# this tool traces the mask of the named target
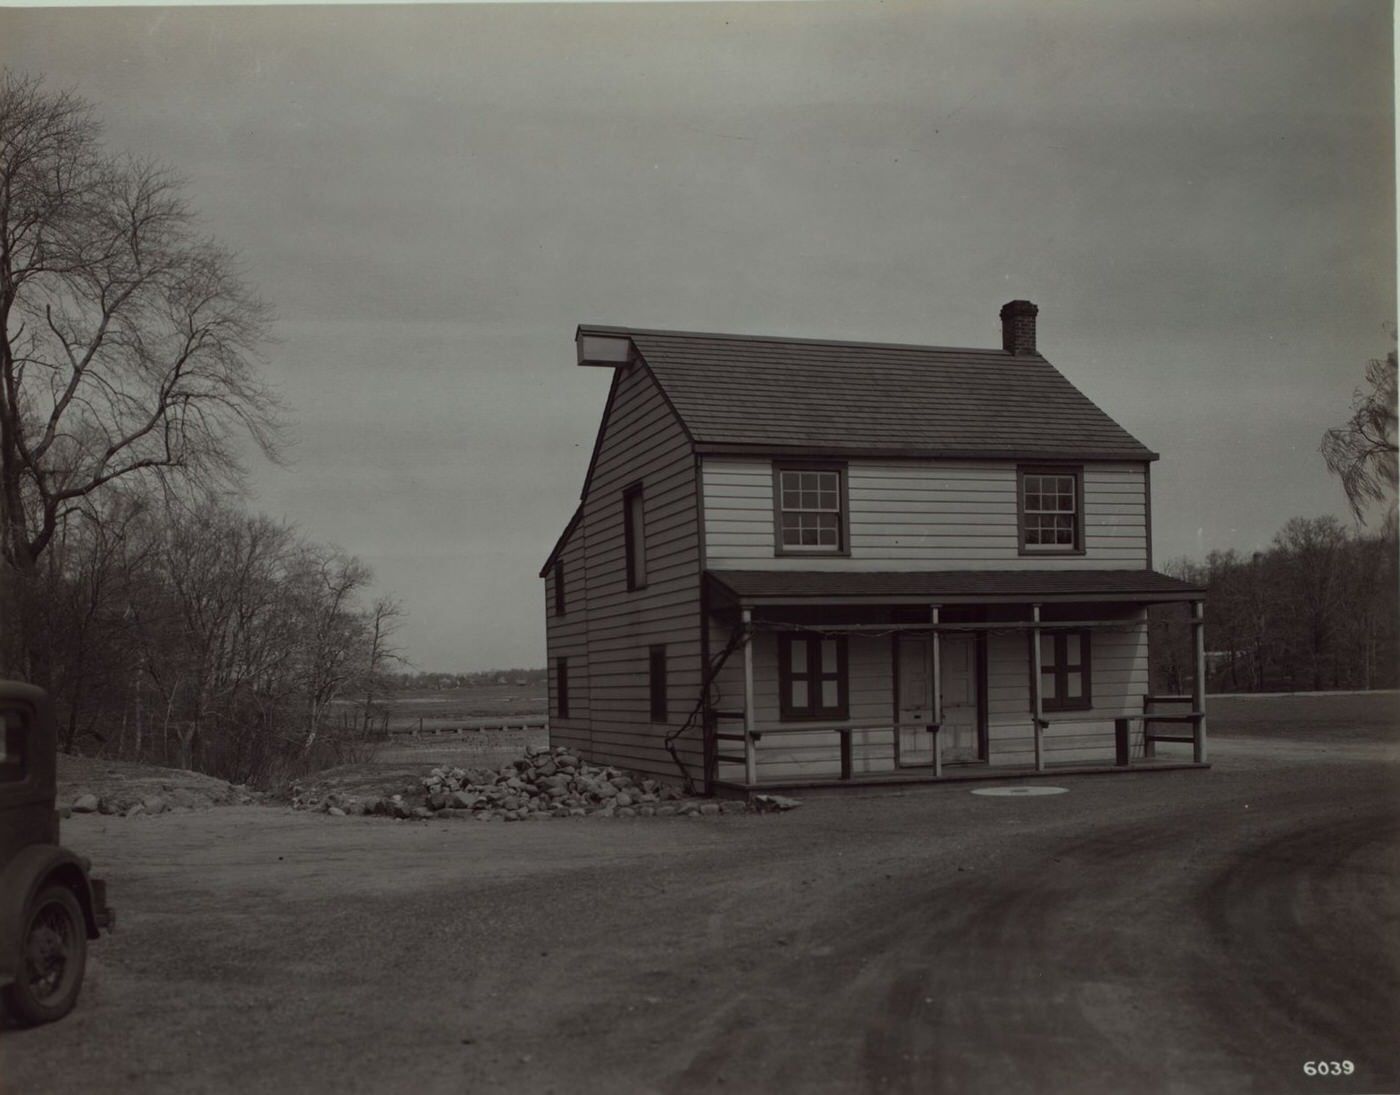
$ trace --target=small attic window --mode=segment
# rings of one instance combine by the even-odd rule
[[[625,335],[588,333],[580,333],[577,341],[578,365],[597,365],[613,367],[626,365],[631,358],[631,339]]]

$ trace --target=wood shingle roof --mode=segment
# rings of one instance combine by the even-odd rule
[[[963,349],[584,326],[580,333],[628,337],[642,363],[649,369],[692,438],[701,451],[734,451],[773,448],[844,454],[970,458],[1156,459],[1152,452],[1109,417],[1038,353],[1014,354],[998,349]]]

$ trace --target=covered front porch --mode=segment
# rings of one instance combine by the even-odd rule
[[[719,790],[976,779],[1207,764],[1203,683],[1204,644],[1201,590],[1150,571],[872,572],[717,571],[707,574],[706,595],[711,647],[704,702],[707,785]],[[1153,696],[1148,689],[1146,607],[1164,601],[1190,601],[1197,671],[1190,696]],[[1190,742],[1191,759],[1155,756],[1157,741]]]

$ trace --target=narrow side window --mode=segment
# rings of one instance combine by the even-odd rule
[[[557,657],[556,662],[555,684],[556,696],[556,714],[559,719],[569,719],[569,700],[568,661],[567,657]]]
[[[625,490],[623,496],[623,512],[627,589],[634,590],[645,588],[647,578],[646,565],[645,516],[643,487],[639,484]]]
[[[666,723],[668,713],[666,649],[664,645],[653,645],[649,649],[650,716],[653,723]]]

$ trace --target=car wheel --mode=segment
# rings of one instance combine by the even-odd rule
[[[71,1011],[79,994],[85,969],[87,941],[84,917],[77,899],[69,889],[61,885],[49,885],[39,892],[26,911],[22,940],[23,952],[15,981],[4,989],[4,1000],[8,1010],[22,1025],[35,1025],[60,1019]]]

